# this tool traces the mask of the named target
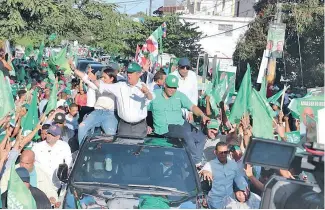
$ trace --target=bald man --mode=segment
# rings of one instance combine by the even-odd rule
[[[20,163],[16,165],[16,168],[23,167],[27,169],[30,175],[30,184],[34,187],[35,187],[44,192],[51,202],[53,204],[55,204],[58,200],[58,196],[54,186],[52,182],[48,177],[48,176],[43,170],[38,167],[34,165],[35,159],[35,155],[33,151],[31,150],[25,150],[21,155],[20,159]],[[10,176],[10,170],[6,170],[6,171],[1,179],[1,192],[5,192],[7,190],[9,178]]]
[[[310,118],[314,119],[314,113],[312,108],[308,107],[306,107],[303,111],[302,115],[301,116],[303,123],[300,123],[300,132],[302,135],[306,134],[307,120],[307,116],[306,118],[307,114]]]

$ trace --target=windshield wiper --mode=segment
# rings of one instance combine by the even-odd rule
[[[142,188],[149,189],[160,190],[167,191],[180,194],[186,195],[190,194],[189,193],[182,191],[178,190],[175,188],[167,187],[152,185],[140,185],[130,184],[126,186],[131,187]]]
[[[122,186],[118,184],[108,183],[92,182],[75,182],[72,184],[77,185],[91,185],[103,187],[107,187],[120,188],[126,189],[126,186]]]

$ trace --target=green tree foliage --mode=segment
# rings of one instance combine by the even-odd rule
[[[285,69],[287,78],[291,80],[289,83],[292,87],[301,86],[302,80],[300,70],[300,63],[298,39],[298,34],[300,39],[302,65],[304,86],[308,87],[323,86],[324,82],[324,73],[323,69],[324,65],[324,19],[323,4],[318,0],[305,0],[298,3],[283,3],[282,9],[283,13],[282,18],[287,27],[286,30],[284,53],[284,58],[277,61],[277,72],[276,83],[279,83],[280,77],[285,75]],[[258,16],[249,25],[249,29],[240,40],[237,45],[236,50],[233,55],[234,63],[239,66],[240,72],[238,75],[240,78],[244,75],[246,62],[251,64],[253,77],[257,76],[262,57],[266,44],[267,33],[269,24],[273,19],[276,12],[276,0],[261,0],[255,6],[255,10]]]
[[[144,22],[140,23],[132,20],[132,16],[130,17],[117,11],[117,5],[103,1],[89,0],[7,0],[2,3],[0,9],[0,39],[8,39],[16,43],[24,46],[31,45],[38,46],[43,39],[46,45],[57,45],[63,40],[77,40],[79,43],[102,48],[106,51],[115,54],[122,54],[126,56],[134,56],[137,44],[144,44],[146,40],[156,28],[164,22],[167,22],[167,38],[163,40],[163,52],[174,54],[178,57],[185,56],[191,58],[197,57],[198,53],[201,51],[201,47],[198,43],[201,33],[196,31],[192,24],[188,23],[183,24],[179,21],[177,16],[155,17],[150,17],[140,13],[136,15],[144,16]],[[57,39],[51,42],[48,38],[51,33],[57,34]]]
[[[174,16],[154,17],[145,16],[143,23],[136,22],[132,22],[127,33],[125,34],[124,39],[128,45],[125,51],[125,55],[134,56],[137,44],[144,44],[146,39],[150,36],[152,32],[164,22],[166,22],[167,26],[167,38],[163,38],[163,52],[173,54],[178,57],[187,57],[194,61],[194,60],[202,50],[201,45],[198,43],[201,36],[201,32],[198,32],[196,27],[193,27],[193,24],[185,22],[184,24],[179,21],[178,16]]]
[[[58,37],[52,44],[54,45],[65,39],[73,40],[77,40],[81,43],[95,46],[102,47],[108,51],[117,51],[121,48],[123,41],[119,39],[119,34],[123,32],[124,24],[129,21],[126,16],[117,12],[115,4],[110,4],[93,0],[78,0],[80,1],[70,0],[9,0],[3,2],[0,8],[0,37],[11,40],[15,43],[24,45],[31,44],[38,45],[43,38],[49,44],[48,36],[53,33],[56,33]]]

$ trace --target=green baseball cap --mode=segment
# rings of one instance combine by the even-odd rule
[[[209,123],[207,124],[207,128],[210,129],[219,129],[220,124],[218,120],[214,119],[211,119]]]
[[[178,88],[178,84],[179,80],[175,75],[168,75],[165,82],[168,87],[173,88]]]
[[[133,73],[136,72],[141,72],[142,70],[141,66],[137,63],[133,62],[131,63],[130,63],[127,69],[127,72]]]

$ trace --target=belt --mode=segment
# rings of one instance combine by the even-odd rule
[[[144,119],[138,122],[132,122],[134,123],[127,122],[122,119],[119,119],[122,121],[127,124],[132,125],[136,125],[144,122],[145,121],[147,120],[145,119]]]

